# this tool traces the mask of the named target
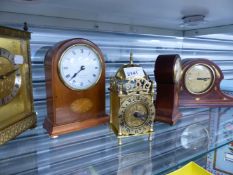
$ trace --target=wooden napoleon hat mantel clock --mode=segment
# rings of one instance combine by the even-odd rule
[[[156,59],[154,72],[157,85],[157,91],[155,103],[156,112],[155,121],[158,121],[170,124],[175,124],[180,115],[179,108],[179,100],[180,84],[180,80],[182,72],[181,65],[181,59],[179,55],[175,54],[176,55],[159,55],[157,59]]]
[[[30,33],[25,31],[2,27],[0,27],[0,145],[15,137],[20,134],[27,129],[35,127],[36,123],[36,115],[33,108],[32,88],[31,75],[31,66],[29,48]]]
[[[108,121],[108,117],[105,113],[105,66],[104,57],[100,49],[95,44],[90,41],[85,39],[75,38],[58,43],[52,48],[48,52],[45,59],[46,88],[47,94],[47,106],[48,116],[45,120],[44,127],[51,136],[56,136],[70,132],[94,126]]]
[[[185,107],[208,107],[229,106],[233,106],[233,97],[223,93],[220,88],[220,84],[224,77],[222,72],[220,68],[213,61],[206,59],[202,59],[196,58],[198,59],[186,59],[182,60],[182,68],[183,72],[181,80],[180,106]]]

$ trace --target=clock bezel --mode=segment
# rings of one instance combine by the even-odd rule
[[[11,91],[11,93],[3,98],[0,98],[0,106],[6,105],[7,104],[11,102],[18,94],[20,90],[21,86],[22,79],[21,75],[20,70],[16,65],[14,61],[14,53],[13,55],[10,51],[6,50],[8,49],[0,48],[0,57],[7,59],[14,67],[16,69],[17,69],[13,74],[15,75],[14,86]]]
[[[174,73],[174,83],[179,83],[179,82],[181,79],[183,73],[182,69],[181,58],[180,57],[176,57],[176,60],[174,64],[173,71],[174,69],[173,75]],[[177,75],[178,73],[176,71],[177,68],[179,71],[179,76],[177,80]],[[178,69],[176,65],[179,64],[179,69]]]
[[[203,95],[208,93],[212,89],[215,82],[216,77],[214,69],[209,65],[201,62],[200,63],[196,63],[192,65],[188,66],[184,72],[183,79],[184,83],[184,87],[187,91],[189,93],[193,95]],[[198,66],[196,65],[200,65],[206,67],[210,70],[212,78],[211,83],[207,89],[201,92],[192,92],[186,85],[186,78],[188,70],[189,70],[193,67]]]
[[[66,87],[72,90],[77,91],[84,91],[90,89],[96,85],[99,81],[102,74],[103,68],[103,59],[102,61],[100,53],[96,50],[96,49],[86,42],[85,41],[87,40],[82,40],[81,44],[79,41],[79,43],[73,44],[67,47],[63,50],[61,55],[59,56],[58,67],[58,74],[60,79]],[[62,59],[65,53],[70,49],[74,47],[76,47],[77,46],[83,46],[87,47],[93,51],[97,56],[99,60],[100,64],[100,72],[98,77],[94,83],[90,86],[84,89],[75,88],[71,86],[67,83],[66,82],[62,76],[61,69],[61,65]]]

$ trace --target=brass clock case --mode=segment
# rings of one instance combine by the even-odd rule
[[[133,64],[132,55],[130,57],[130,63],[122,66],[119,69],[116,73],[114,77],[111,77],[110,84],[110,114],[110,123],[111,127],[118,138],[118,143],[122,145],[121,138],[126,137],[144,135],[149,135],[149,140],[152,140],[153,126],[155,113],[155,109],[153,103],[154,93],[154,89],[153,82],[145,72],[139,65]],[[127,76],[132,75],[134,76]]]
[[[36,125],[36,115],[34,111],[33,102],[32,89],[31,72],[30,49],[30,33],[28,32],[10,28],[0,26],[0,145],[5,143],[10,140],[14,138],[23,132],[30,128],[34,128]]]

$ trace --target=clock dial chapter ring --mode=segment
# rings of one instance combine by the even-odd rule
[[[148,117],[148,112],[147,108],[144,104],[139,102],[140,103],[134,103],[127,107],[126,111],[125,112],[125,120],[126,124],[130,127],[139,127],[145,123],[147,121]]]
[[[19,66],[14,63],[14,55],[9,52],[8,50],[1,48],[0,49],[0,105],[4,105],[8,103],[15,98],[19,91],[21,86],[21,77],[20,70]]]
[[[91,45],[83,43],[72,44],[71,46],[66,48],[62,53],[59,60],[58,65],[58,71],[60,79],[61,79],[65,86],[73,90],[79,91],[84,90],[86,90],[96,85],[100,78],[102,74],[103,62],[101,58],[101,56],[96,49],[91,46]]]
[[[153,110],[153,104],[150,104],[150,100],[147,97],[139,95],[135,95],[129,97],[124,100],[119,111],[120,122],[122,127],[122,133],[123,135],[140,134],[144,133],[150,130],[152,123],[151,118],[153,118],[154,111]]]
[[[215,73],[213,68],[206,64],[201,63],[197,63],[186,69],[186,71],[184,77],[184,84],[189,93],[196,95],[201,95],[207,93],[213,86],[215,79]]]

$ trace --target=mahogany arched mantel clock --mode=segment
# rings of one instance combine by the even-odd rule
[[[47,96],[47,106],[48,116],[45,120],[44,127],[48,131],[49,135],[55,137],[62,134],[95,126],[107,122],[109,118],[105,113],[105,66],[104,57],[100,49],[95,44],[88,40],[79,38],[75,38],[58,43],[47,53],[45,60],[46,86]]]
[[[155,65],[154,73],[156,82],[157,84],[157,91],[155,103],[156,113],[155,117],[155,121],[158,121],[170,124],[172,125],[176,123],[176,122],[180,116],[181,115],[178,109],[179,102],[180,80],[182,72],[181,65],[181,59],[179,55],[177,54],[173,54],[175,55],[159,55],[156,60]]]

